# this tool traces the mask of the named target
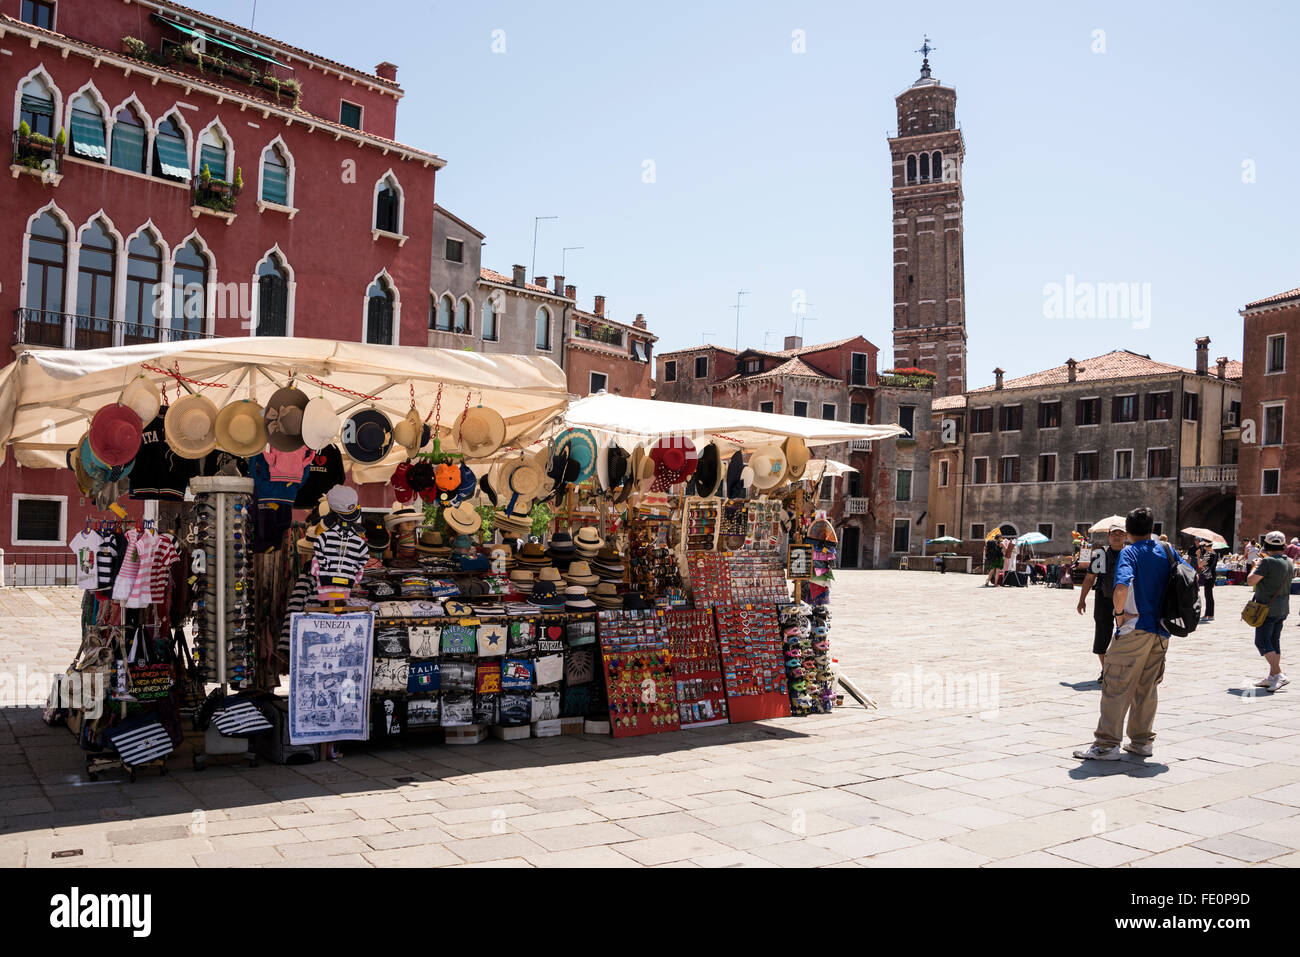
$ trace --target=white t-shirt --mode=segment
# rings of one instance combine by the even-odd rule
[[[77,557],[77,586],[85,590],[95,589],[98,585],[96,563],[96,553],[102,541],[101,536],[93,531],[83,530],[70,540],[69,547]]]

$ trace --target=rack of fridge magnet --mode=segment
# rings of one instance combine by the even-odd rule
[[[526,387],[488,380],[496,366],[482,363],[483,388],[384,371],[296,373],[287,359],[246,365],[221,352],[220,361],[187,367],[158,360],[87,393],[102,398],[65,458],[84,494],[111,510],[115,518],[89,521],[71,543],[81,572],[83,640],[64,682],[85,692],[74,705],[52,694],[46,720],[67,723],[88,755],[88,771],[138,768],[186,751],[198,770],[217,757],[284,763],[334,758],[344,746],[408,742],[474,744],[486,739],[587,733],[624,737],[823,712],[834,707],[828,609],[837,537],[825,513],[811,511],[803,478],[813,455],[798,436],[773,434],[764,441],[723,431],[635,439],[626,447],[607,432],[566,424],[562,376]],[[156,502],[157,519],[134,518],[126,509]],[[480,357],[445,356],[461,374]],[[523,363],[510,378],[551,376]],[[295,349],[296,343],[255,343],[250,349]]]

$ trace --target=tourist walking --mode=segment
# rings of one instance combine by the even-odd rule
[[[1204,615],[1201,620],[1202,623],[1213,621],[1215,612],[1214,588],[1217,569],[1218,555],[1211,542],[1200,540],[1196,564],[1204,598]]]
[[[1268,614],[1263,624],[1255,629],[1255,645],[1270,667],[1269,674],[1254,684],[1258,687],[1274,693],[1290,682],[1282,671],[1280,645],[1283,622],[1289,613],[1290,584],[1294,576],[1295,563],[1285,555],[1286,539],[1282,531],[1271,531],[1264,536],[1263,543],[1264,555],[1245,583],[1254,586],[1254,601],[1269,604]]]
[[[1107,547],[1094,549],[1088,573],[1085,577],[1077,606],[1077,612],[1081,615],[1085,614],[1086,598],[1095,587],[1096,595],[1093,608],[1094,626],[1093,653],[1099,657],[1102,671],[1097,680],[1103,682],[1107,649],[1115,631],[1115,619],[1113,605],[1114,575],[1120,555],[1127,542],[1125,526],[1115,523],[1110,526],[1107,533]]]
[[[1017,557],[1018,547],[1015,538],[1008,538],[1004,544],[1005,567],[1003,573],[1003,581],[1006,582],[1008,573],[1012,576],[1011,580],[1012,584],[1019,584],[1019,580],[1016,576],[1017,568]]]
[[[985,555],[985,561],[988,568],[988,573],[985,586],[996,586],[999,582],[1004,561],[1001,532],[999,532],[990,540],[986,542]]]
[[[1122,757],[1120,750],[1127,718],[1128,743],[1123,749],[1143,757],[1153,754],[1154,722],[1157,710],[1157,687],[1164,675],[1169,633],[1160,622],[1161,603],[1170,574],[1171,561],[1186,564],[1172,548],[1151,539],[1155,519],[1149,508],[1139,507],[1127,513],[1125,527],[1128,543],[1121,552],[1116,567],[1112,600],[1116,630],[1106,652],[1099,720],[1092,747],[1073,751],[1076,759],[1117,760]]]

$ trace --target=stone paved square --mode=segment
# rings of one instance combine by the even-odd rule
[[[693,866],[1296,866],[1300,844],[1300,691],[1256,696],[1249,689],[1263,671],[1248,628],[1228,613],[1248,592],[1224,587],[1217,596],[1226,613],[1185,639],[1172,639],[1156,725],[1155,756],[1101,765],[1080,764],[1069,752],[1091,740],[1100,692],[1090,648],[1092,621],[1075,613],[1076,591],[983,588],[978,575],[839,570],[833,594],[832,649],[843,670],[878,701],[878,711],[853,702],[829,716],[779,720],[622,740],[586,735],[455,747],[413,744],[369,751],[354,744],[338,762],[294,767],[219,765],[198,774],[178,760],[165,778],[143,771],[134,785],[114,773],[86,782],[82,755],[65,729],[46,728],[36,707],[0,708],[0,864],[35,867],[116,866]],[[0,590],[0,674],[62,671],[77,647],[79,593],[69,589]],[[1293,615],[1284,634],[1284,657],[1295,633]]]

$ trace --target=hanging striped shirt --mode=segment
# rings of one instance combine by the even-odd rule
[[[332,528],[327,528],[318,536],[314,551],[314,555],[318,569],[318,586],[323,590],[350,589],[359,583],[369,552],[366,540],[355,526],[341,524]]]

